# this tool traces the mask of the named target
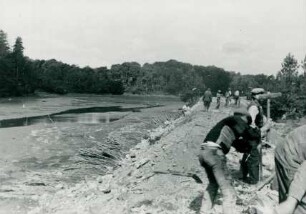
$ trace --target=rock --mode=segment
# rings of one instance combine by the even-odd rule
[[[64,189],[64,185],[62,184],[58,184],[54,187],[57,189]]]
[[[105,194],[107,194],[111,192],[111,189],[109,188],[101,191]]]
[[[142,175],[138,175],[137,174],[136,179],[139,179],[143,177]]]
[[[149,139],[150,135],[146,133],[143,137],[143,139]]]
[[[108,166],[106,167],[109,172],[112,172],[114,169],[114,167],[110,166]]]
[[[14,192],[14,190],[10,189],[0,189],[0,192]]]
[[[129,176],[131,176],[133,172],[133,170],[131,170],[126,174]]]
[[[102,183],[103,181],[103,176],[98,176],[96,180],[98,183]]]
[[[29,186],[46,186],[46,184],[42,182],[26,182],[25,184]]]
[[[163,123],[166,125],[172,124],[171,123],[171,122],[167,120]]]
[[[105,193],[109,193],[111,188],[110,187],[111,182],[113,178],[113,175],[112,174],[108,174],[104,176],[103,176],[101,180],[102,180],[102,184],[101,182],[100,185],[98,185],[97,189],[102,192]]]

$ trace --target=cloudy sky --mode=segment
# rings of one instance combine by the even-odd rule
[[[240,72],[244,74],[275,74],[280,69],[283,58],[290,52],[300,61],[306,56],[306,0],[300,0],[0,0],[0,28],[7,33],[10,44],[13,44],[16,37],[21,36],[24,43],[26,55],[34,59],[49,59],[54,58],[70,64],[82,66],[88,65],[92,67],[107,66],[128,61],[136,61],[142,64],[146,62],[164,61],[172,59],[199,65],[215,65],[231,71]]]

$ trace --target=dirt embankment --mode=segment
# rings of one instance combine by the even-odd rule
[[[202,201],[203,191],[207,184],[207,179],[204,171],[199,164],[197,157],[200,144],[209,130],[216,122],[229,115],[231,109],[227,108],[220,111],[216,111],[204,112],[201,101],[193,107],[191,111],[186,116],[167,123],[151,132],[150,137],[141,141],[137,146],[132,149],[120,163],[120,167],[107,175],[98,177],[94,180],[86,180],[72,187],[67,187],[61,186],[55,194],[48,194],[42,195],[39,199],[39,206],[32,210],[29,214],[48,213],[70,213],[109,214],[152,213],[199,213]],[[237,213],[245,212],[249,203],[259,196],[263,195],[270,196],[273,201],[277,195],[273,192],[266,188],[257,193],[251,191],[256,187],[243,184],[237,179],[239,170],[239,160],[242,155],[232,151],[228,155],[228,163],[235,179],[234,184],[238,193],[239,197],[243,199],[244,204],[237,207]],[[268,177],[271,173],[273,159],[272,150],[266,150],[264,160],[264,176]],[[222,213],[221,209],[222,199],[220,198],[212,213]],[[191,175],[195,174],[201,179],[203,183],[197,182]]]

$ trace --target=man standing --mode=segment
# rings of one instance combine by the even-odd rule
[[[221,101],[221,95],[222,97],[221,90],[218,90],[217,95],[216,93],[217,102],[216,109],[219,109]]]
[[[236,90],[234,93],[235,105],[238,107],[240,107],[240,94],[239,90]]]
[[[251,118],[246,109],[240,109],[235,112],[234,116],[227,117],[215,125],[209,132],[201,145],[201,150],[199,157],[200,164],[205,168],[209,183],[205,192],[201,209],[202,213],[205,213],[213,207],[215,198],[219,187],[220,187],[223,197],[223,214],[236,214],[235,206],[236,200],[236,194],[231,182],[231,176],[227,167],[225,154],[226,156],[232,145],[237,151],[244,152],[248,152],[250,148],[248,142],[257,141],[259,136],[250,129]]]
[[[231,97],[232,95],[230,87],[225,93],[225,107],[229,106],[229,105],[231,101]]]
[[[255,184],[259,181],[260,177],[260,173],[261,153],[261,137],[260,137],[255,141],[250,142],[252,148],[250,152],[243,155],[243,157],[241,163],[241,168],[243,176],[243,178],[246,182],[251,184]],[[259,136],[261,136],[261,131],[259,130],[263,127],[264,123],[264,119],[263,110],[261,106],[258,101],[259,99],[259,95],[264,93],[264,89],[260,88],[256,88],[251,91],[251,101],[248,107],[248,111],[252,119],[252,121],[250,125],[254,132],[258,133]]]
[[[212,94],[210,88],[208,88],[205,92],[203,97],[204,109],[206,111],[208,111],[211,103],[212,101]]]

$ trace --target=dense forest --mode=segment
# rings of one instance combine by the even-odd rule
[[[179,95],[184,101],[193,94],[200,95],[209,87],[214,94],[218,89],[224,93],[229,87],[232,90],[240,90],[245,95],[252,88],[257,87],[261,87],[272,92],[282,92],[283,96],[273,101],[273,106],[277,106],[278,111],[274,111],[274,117],[278,117],[285,114],[297,116],[301,116],[306,114],[306,58],[299,63],[292,54],[289,53],[282,62],[280,71],[275,75],[268,76],[264,74],[254,75],[244,75],[213,66],[200,66],[171,60],[164,62],[147,63],[142,65],[136,62],[128,62],[113,65],[109,68],[105,67],[92,68],[87,66],[82,68],[75,65],[70,65],[53,59],[49,60],[33,60],[24,55],[24,48],[21,36],[16,38],[14,46],[10,47],[7,39],[7,35],[4,31],[0,30],[0,97],[17,96],[22,96],[34,93],[37,90],[60,94],[71,93],[121,94],[125,93],[142,94],[166,94]],[[302,74],[298,72],[300,66],[304,70]]]

